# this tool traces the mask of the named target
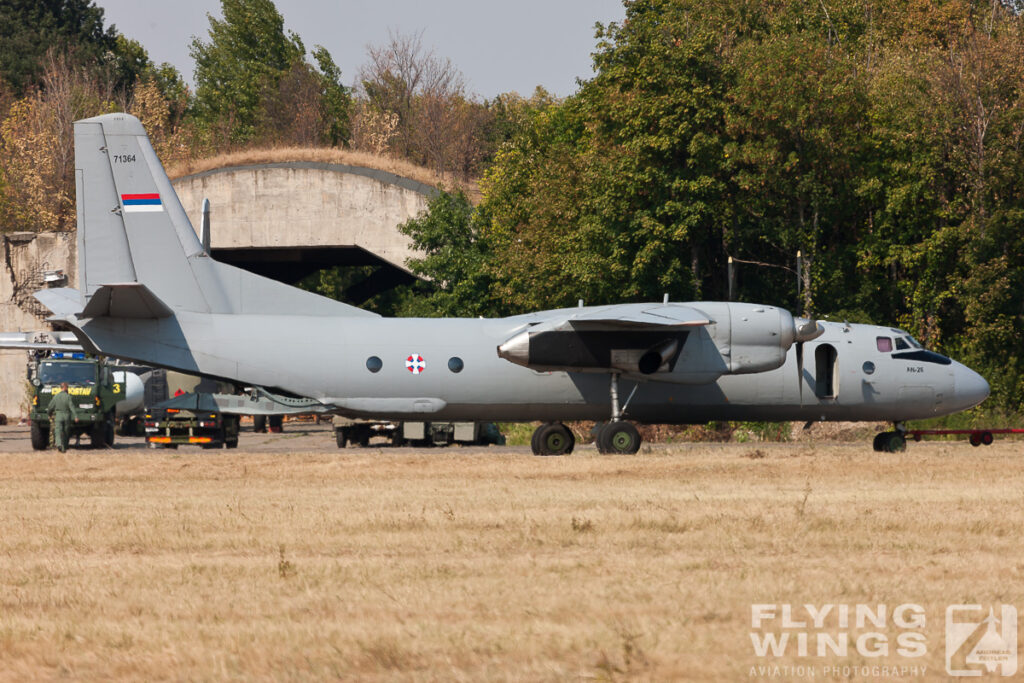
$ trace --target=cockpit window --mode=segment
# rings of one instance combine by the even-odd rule
[[[923,346],[912,337],[908,335],[905,338],[908,344],[912,347],[916,349],[923,349]]]
[[[888,337],[877,337],[876,342],[877,348],[879,352],[887,353],[892,351],[893,349],[892,339]]]
[[[908,343],[903,338],[897,337],[896,340],[896,350],[908,350],[910,347]]]

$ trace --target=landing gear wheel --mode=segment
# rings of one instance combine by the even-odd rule
[[[46,450],[49,444],[49,428],[41,426],[40,423],[33,421],[30,427],[31,442],[33,450]]]
[[[637,429],[632,423],[621,421],[612,421],[601,426],[597,435],[597,444],[599,452],[606,454],[635,454],[639,449],[641,442],[641,438]]]
[[[535,429],[531,437],[531,449],[534,455],[540,455],[541,448],[540,441],[540,436],[541,432],[545,425],[544,423]]]
[[[347,432],[343,429],[335,429],[336,443],[338,448],[346,448],[348,440]]]
[[[575,443],[575,438],[572,432],[563,423],[546,423],[537,428],[530,442],[535,455],[560,455],[572,453]]]
[[[253,418],[253,431],[259,433],[266,433],[266,425],[267,419],[265,415],[254,415]]]
[[[906,450],[906,439],[903,433],[897,431],[881,432],[874,437],[873,448],[876,452],[890,452],[888,453],[902,452]]]

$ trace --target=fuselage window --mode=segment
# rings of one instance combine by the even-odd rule
[[[458,373],[462,371],[464,367],[464,364],[461,358],[457,357],[451,357],[448,362],[448,367],[450,371],[454,373]]]
[[[837,389],[837,351],[831,344],[821,344],[815,350],[815,393],[818,398],[835,398]]]
[[[896,340],[896,350],[907,350],[911,347],[907,343],[903,338],[897,337]]]
[[[382,368],[382,360],[376,356],[372,356],[367,359],[366,364],[367,369],[371,372],[375,373],[379,372]]]
[[[893,349],[892,339],[888,337],[877,337],[876,339],[877,351],[884,353],[890,353]]]

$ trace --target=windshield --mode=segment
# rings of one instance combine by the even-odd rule
[[[94,364],[85,362],[55,361],[49,361],[41,363],[38,375],[42,384],[53,385],[66,382],[70,385],[94,385],[96,368]]]

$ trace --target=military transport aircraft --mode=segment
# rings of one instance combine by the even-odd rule
[[[596,420],[598,449],[605,453],[636,453],[641,441],[633,423],[697,423],[713,420],[864,420],[893,422],[897,428],[874,439],[877,451],[903,449],[902,421],[953,413],[979,404],[990,392],[985,379],[961,364],[924,349],[905,332],[894,328],[801,319],[771,305],[712,302],[655,302],[571,308],[496,319],[389,319],[214,261],[203,248],[138,120],[128,114],[110,114],[75,122],[79,288],[46,289],[35,296],[75,333],[87,351],[263,388],[286,403],[357,417],[399,420],[461,420],[544,421],[533,436],[533,453],[549,456],[571,452],[575,439],[562,420]]]

